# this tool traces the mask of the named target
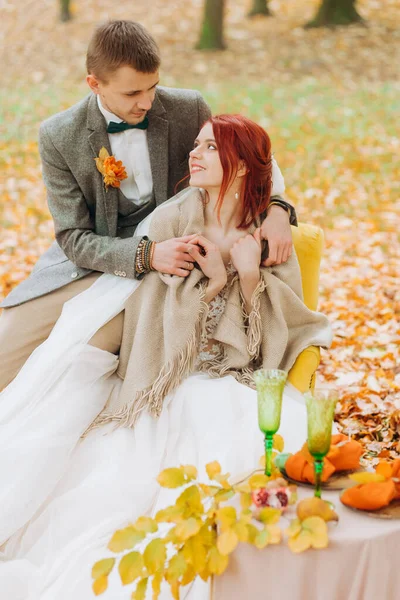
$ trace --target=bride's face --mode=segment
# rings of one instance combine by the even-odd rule
[[[223,175],[223,171],[219,156],[218,149],[215,140],[211,123],[206,123],[200,132],[194,143],[194,147],[189,156],[189,162],[190,178],[189,183],[191,186],[198,187],[205,189],[220,187],[222,182]]]

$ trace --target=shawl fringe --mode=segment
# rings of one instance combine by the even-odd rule
[[[233,369],[228,363],[226,359],[220,360],[218,356],[217,358],[205,361],[201,364],[200,371],[208,374],[212,378],[220,378],[229,375],[233,376],[237,381],[253,389],[256,389],[253,377],[254,371],[256,367],[247,367],[240,369]]]
[[[162,411],[164,398],[176,389],[185,377],[193,371],[198,352],[199,340],[203,332],[209,307],[204,300],[205,294],[205,288],[203,284],[200,288],[200,311],[194,328],[184,348],[177,354],[176,358],[163,366],[157,378],[151,386],[138,392],[130,403],[125,405],[120,411],[111,413],[107,412],[107,407],[98,416],[84,433],[83,438],[91,431],[109,423],[115,423],[117,427],[134,427],[142,411],[146,409],[157,419]]]
[[[228,360],[220,355],[212,359],[205,361],[201,364],[200,370],[206,373],[212,378],[220,378],[224,376],[231,375],[239,382],[253,389],[257,389],[253,378],[254,370],[258,368],[257,361],[260,357],[260,352],[262,337],[262,322],[260,309],[261,305],[260,299],[267,286],[263,278],[262,277],[252,295],[251,302],[252,309],[249,316],[245,310],[245,300],[241,293],[242,305],[242,316],[248,321],[247,332],[247,349],[251,360],[249,366],[241,369],[235,369],[230,366]]]
[[[261,295],[265,290],[267,286],[263,278],[260,278],[259,282],[252,295],[251,304],[252,309],[248,319],[247,342],[247,350],[252,360],[256,360],[259,358],[262,338],[262,333],[261,304]]]

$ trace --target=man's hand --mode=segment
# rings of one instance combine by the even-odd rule
[[[268,259],[263,260],[262,265],[267,267],[269,266],[282,264],[288,260],[292,253],[292,245],[293,247],[291,228],[288,213],[281,207],[273,205],[268,210],[267,216],[261,227],[261,237],[268,241],[269,251]]]
[[[191,240],[195,238],[197,234],[172,239],[157,243],[156,242],[151,266],[153,269],[163,273],[184,277],[188,276],[191,271],[194,267],[195,260],[188,252]]]

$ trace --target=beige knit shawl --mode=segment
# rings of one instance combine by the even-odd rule
[[[186,376],[192,374],[208,309],[204,299],[207,280],[199,268],[195,268],[187,278],[152,272],[146,275],[139,287],[130,296],[125,306],[124,328],[118,373],[124,380],[118,398],[111,400],[97,419],[94,426],[113,421],[122,426],[133,426],[142,410],[147,409],[156,417],[160,415],[166,395],[174,391]],[[331,330],[325,315],[309,310],[303,303],[300,271],[297,259],[294,252],[286,263],[277,267],[262,268],[260,282],[253,295],[251,314],[247,318],[237,275],[231,283],[224,312],[213,337],[224,345],[224,358],[203,364],[203,369],[215,378],[230,373],[243,383],[252,386],[252,371],[259,367],[289,370],[302,350],[311,345],[328,347],[331,341]],[[200,232],[204,230],[204,200],[200,189],[189,189],[177,202],[157,208],[152,215],[148,236],[156,242]]]

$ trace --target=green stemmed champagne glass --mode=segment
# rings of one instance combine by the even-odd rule
[[[266,461],[265,474],[269,477],[272,472],[272,459],[273,435],[278,431],[280,424],[283,392],[287,377],[287,373],[283,370],[275,369],[266,370],[261,368],[254,373],[254,378],[257,390],[258,410],[258,421],[260,430],[264,433],[265,439],[265,455]]]
[[[310,391],[304,394],[307,408],[308,437],[307,441],[308,449],[314,460],[315,484],[314,496],[321,498],[321,479],[322,475],[324,458],[329,451],[331,443],[331,437],[333,420],[335,408],[338,398],[336,390],[324,390]]]

